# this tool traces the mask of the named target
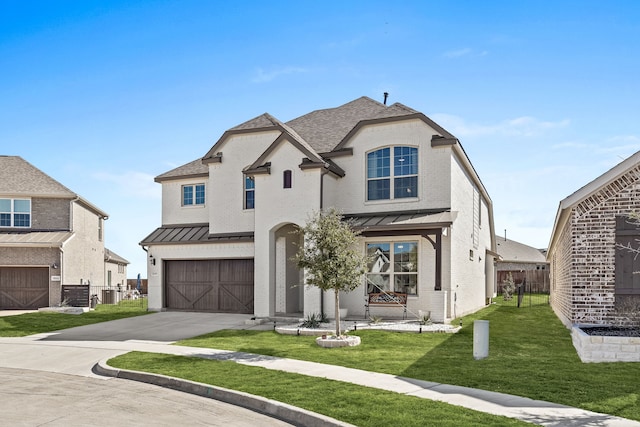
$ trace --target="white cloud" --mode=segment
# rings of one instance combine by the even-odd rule
[[[304,73],[308,71],[307,69],[300,67],[287,66],[289,67],[274,68],[268,71],[263,70],[265,69],[259,68],[256,71],[256,75],[250,80],[254,83],[264,83],[269,82],[281,76],[291,74]]]
[[[455,135],[461,137],[498,135],[509,136],[532,136],[540,134],[551,129],[567,127],[571,123],[567,118],[559,121],[545,121],[529,116],[525,116],[504,120],[495,124],[485,124],[469,123],[459,116],[444,114],[434,114],[430,117]]]

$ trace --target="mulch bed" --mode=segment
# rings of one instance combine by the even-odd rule
[[[607,336],[630,337],[640,337],[640,328],[618,327],[608,327],[584,327],[580,329],[587,334],[593,336]]]

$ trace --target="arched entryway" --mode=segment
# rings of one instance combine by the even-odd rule
[[[303,297],[304,291],[303,278],[303,274],[297,267],[293,259],[302,241],[302,237],[297,231],[297,227],[293,224],[286,224],[277,229],[274,234],[275,240],[275,255],[274,259],[275,283],[275,315],[295,315],[302,316],[304,302]]]

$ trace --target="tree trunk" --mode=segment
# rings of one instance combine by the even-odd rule
[[[338,338],[341,334],[340,321],[339,298],[339,290],[335,289],[334,291],[335,295],[335,313],[336,331],[336,335]]]

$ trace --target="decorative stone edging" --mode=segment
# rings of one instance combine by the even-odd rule
[[[316,338],[316,343],[320,346],[324,348],[350,347],[360,345],[361,341],[360,336],[340,336],[340,337],[324,335]]]
[[[582,362],[640,362],[640,338],[636,337],[628,337],[589,335],[580,329],[579,325],[574,325],[571,329],[572,342]]]
[[[37,310],[40,312],[51,312],[67,314],[82,314],[85,312],[89,311],[89,308],[79,307],[44,307]]]

